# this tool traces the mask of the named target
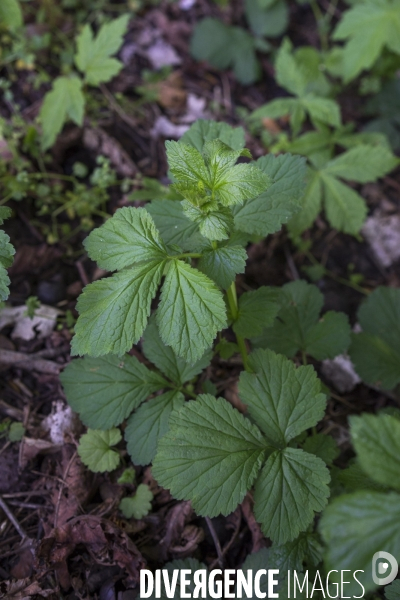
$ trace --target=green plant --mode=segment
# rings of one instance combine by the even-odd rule
[[[400,381],[400,290],[389,288],[379,287],[372,293],[358,311],[358,320],[363,332],[353,334],[349,353],[357,371],[363,381],[376,386],[380,386],[384,389],[393,389]]]
[[[311,226],[323,207],[328,221],[333,228],[354,235],[358,234],[365,220],[367,209],[365,201],[358,192],[341,180],[362,183],[375,181],[394,169],[399,165],[399,161],[386,146],[359,144],[330,160],[324,152],[313,153],[310,157],[310,165],[307,178],[307,186],[303,199],[303,208],[292,220],[288,225],[290,231],[293,236],[298,235],[306,229]]]
[[[319,529],[327,546],[326,563],[327,569],[364,569],[363,584],[367,592],[376,587],[371,578],[371,562],[373,554],[383,547],[398,560],[400,559],[400,545],[399,508],[400,504],[399,487],[400,463],[398,458],[400,450],[400,422],[399,417],[381,413],[377,415],[366,414],[350,417],[350,429],[353,445],[356,451],[358,463],[366,477],[363,489],[338,496],[325,511],[322,517]],[[354,585],[350,584],[348,590],[349,595],[353,593]],[[354,590],[357,595],[358,586]]]
[[[371,68],[382,53],[385,47],[396,55],[400,55],[400,4],[398,0],[363,0],[345,12],[341,20],[332,35],[333,40],[346,40],[346,43],[339,55],[341,64],[340,68],[345,84],[359,75],[363,70]]]
[[[332,358],[346,351],[350,343],[350,328],[346,314],[331,311],[327,312],[320,320],[320,313],[323,303],[323,296],[316,286],[308,284],[303,281],[295,281],[282,286],[279,301],[280,309],[276,319],[271,326],[264,329],[263,334],[253,340],[253,344],[257,347],[269,348],[290,358],[294,356],[300,351],[305,364],[307,354],[318,360]]]
[[[141,199],[154,198],[142,208],[125,207],[88,236],[84,246],[102,268],[119,272],[86,287],[77,305],[80,312],[73,342],[74,352],[88,355],[72,361],[61,376],[68,401],[97,439],[94,452],[83,436],[79,451],[88,465],[98,464],[98,452],[112,459],[111,470],[119,464],[119,455],[112,448],[121,438],[116,427],[128,418],[125,432],[126,447],[135,465],[153,464],[152,475],[178,499],[190,500],[197,514],[211,517],[232,512],[253,488],[254,512],[263,532],[272,542],[267,565],[302,570],[304,561],[312,569],[320,564],[323,551],[314,528],[314,515],[325,510],[332,487],[334,494],[350,485],[359,490],[371,475],[382,485],[382,475],[372,473],[369,458],[359,461],[367,477],[333,466],[339,451],[333,438],[316,429],[324,415],[327,399],[313,366],[306,364],[308,355],[318,361],[345,352],[359,335],[379,335],[388,322],[377,322],[377,330],[351,336],[347,316],[331,311],[321,315],[323,296],[316,286],[298,280],[280,288],[266,287],[236,295],[235,276],[244,271],[246,257],[245,246],[252,235],[264,236],[279,229],[299,208],[306,165],[300,156],[268,155],[251,164],[235,162],[250,155],[243,147],[243,131],[221,124],[200,120],[177,142],[165,143],[173,183],[169,189],[146,180]],[[212,359],[212,345],[218,333],[218,341],[213,353],[240,353],[244,370],[240,373],[238,391],[247,411],[243,415],[224,398],[216,398],[216,386],[202,375]],[[145,508],[136,496],[123,498],[120,508],[127,517],[139,518],[147,512],[150,493],[143,488]],[[389,297],[393,307],[398,296],[386,288],[367,300],[383,303],[377,296]],[[126,352],[137,342],[149,366]],[[394,338],[384,342],[393,347],[400,318],[396,311],[390,326]],[[235,345],[222,333],[229,325],[236,338]],[[320,528],[331,552],[332,545],[325,525]],[[326,523],[338,500],[334,500],[323,518]],[[152,301],[160,285],[162,289],[158,305]],[[300,355],[304,365],[299,367],[290,359]],[[399,468],[393,454],[391,468]],[[391,309],[378,306],[383,315]],[[375,304],[367,309],[377,311]]]
[[[321,60],[319,54],[314,48],[304,46],[293,52],[291,43],[287,38],[282,44],[277,54],[275,64],[275,72],[277,83],[295,97],[278,98],[256,109],[251,115],[251,120],[256,121],[266,118],[276,119],[288,115],[294,137],[298,134],[305,119],[309,117],[314,126],[318,128],[322,124],[340,128],[341,123],[340,108],[336,101],[326,97],[331,93],[331,86],[320,68]]]
[[[151,502],[153,498],[153,495],[149,487],[145,484],[140,484],[137,488],[134,496],[123,498],[118,507],[126,518],[131,518],[140,519],[146,516],[151,509]]]
[[[8,298],[9,292],[8,285],[9,287],[10,281],[6,269],[11,266],[15,252],[14,248],[10,243],[10,237],[2,230],[0,230],[0,300],[4,301]],[[11,208],[0,206],[0,225],[2,225],[6,219],[11,216]]]
[[[84,78],[74,73],[58,77],[54,82],[51,91],[46,94],[40,113],[43,130],[41,143],[43,151],[50,148],[54,143],[64,124],[67,120],[71,120],[79,126],[83,124],[85,105],[84,86],[97,86],[112,79],[122,68],[122,62],[112,57],[119,49],[128,25],[129,15],[124,15],[102,26],[95,37],[90,25],[86,24],[76,39],[77,50],[74,56],[74,63]]]
[[[264,39],[278,37],[286,30],[288,23],[288,6],[285,0],[246,0],[244,7],[245,16],[252,33],[247,32],[244,28],[225,24],[221,19],[208,17],[196,24],[191,41],[191,53],[195,59],[208,61],[215,68],[221,70],[232,67],[236,78],[241,83],[247,86],[260,78],[261,70],[256,51],[267,52],[271,50],[271,45]]]

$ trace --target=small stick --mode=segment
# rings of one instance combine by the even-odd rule
[[[28,354],[0,349],[0,364],[2,364],[22,368],[28,370],[32,370],[47,374],[59,375],[60,370],[60,365],[56,363],[36,357],[36,354]]]
[[[23,540],[27,538],[28,536],[18,522],[6,503],[4,501],[2,497],[0,495],[0,507],[6,515],[17,531]]]
[[[209,529],[214,542],[218,557],[218,563],[221,569],[223,569],[223,556],[219,540],[211,520],[209,517],[205,517],[205,519]]]

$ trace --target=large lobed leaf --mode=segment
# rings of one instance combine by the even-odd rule
[[[315,512],[319,512],[325,507],[330,492],[329,487],[330,475],[323,461],[318,458],[299,449],[287,448],[281,451],[275,451],[268,459],[256,483],[254,497],[256,519],[261,522],[263,533],[277,544],[283,544],[296,538],[301,531],[305,530],[312,520]]]
[[[377,587],[372,580],[371,571],[372,556],[383,549],[391,554],[400,562],[400,495],[396,493],[385,493],[369,491],[359,491],[353,494],[344,495],[337,498],[327,507],[322,516],[319,528],[327,549],[325,561],[327,570],[334,569],[331,581],[340,581],[340,569],[347,569],[352,571],[361,570],[357,575],[367,592]],[[349,596],[361,594],[361,587],[351,578],[351,583],[346,585],[346,592]]]
[[[164,387],[167,382],[157,373],[148,369],[134,357],[126,355],[120,358],[110,355],[96,358],[89,357],[73,360],[66,368],[60,377],[69,404],[80,416],[84,424],[94,429],[107,429],[120,423],[151,394]]]
[[[191,380],[202,372],[210,363],[213,355],[212,350],[208,350],[199,360],[192,365],[188,364],[185,360],[177,356],[171,347],[167,346],[162,342],[155,319],[152,315],[144,334],[142,347],[145,355],[158,369],[178,387]]]
[[[358,311],[358,318],[363,333],[353,334],[349,353],[358,374],[368,384],[381,386],[385,389],[393,389],[400,381],[400,290],[392,288],[378,287],[368,298]]]
[[[68,77],[64,76],[55,79],[51,91],[46,94],[40,111],[40,118],[42,123],[43,135],[41,143],[43,150],[46,150],[53,145],[65,122],[70,119],[80,127],[83,122],[85,99],[82,90],[82,83],[81,79],[75,76]]]
[[[167,254],[159,233],[150,214],[143,208],[124,207],[116,211],[112,218],[108,220],[100,227],[92,231],[85,241],[84,245],[91,259],[97,262],[100,267],[111,271],[118,270],[138,262],[142,262],[154,260],[163,260]]]
[[[362,468],[373,481],[400,491],[400,420],[388,414],[382,414],[378,416],[367,414],[350,417],[351,436],[354,448],[357,453],[358,460]]]
[[[365,69],[371,68],[385,47],[395,53],[400,54],[400,0],[368,0],[354,7],[345,12],[342,19],[333,33],[333,40],[347,40],[343,53],[343,77],[345,82],[351,81]]]
[[[301,199],[305,189],[306,165],[304,158],[287,154],[276,157],[270,154],[259,159],[256,163],[257,167],[265,173],[272,180],[272,184],[267,191],[252,199],[248,200],[241,206],[237,206],[233,208],[236,228],[247,233],[265,236],[278,230],[301,208]]]
[[[271,444],[278,448],[285,447],[289,442],[303,431],[315,425],[322,418],[326,405],[326,397],[321,392],[321,384],[312,366],[296,368],[294,364],[283,356],[268,350],[257,350],[250,355],[249,362],[252,373],[242,372],[239,381],[239,393],[241,398],[247,406],[250,415],[264,433]]]
[[[203,394],[195,401],[191,401],[170,417],[170,431],[160,440],[156,457],[153,464],[153,474],[159,483],[171,491],[176,498],[191,500],[194,508],[198,514],[212,517],[221,513],[226,515],[233,511],[242,500],[254,481],[262,464],[267,445],[259,430],[225,400]]]
[[[162,291],[160,303],[157,312],[157,320],[161,337],[164,343],[172,347],[176,354],[183,357],[192,364],[198,360],[211,345],[218,331],[226,326],[226,309],[222,294],[212,281],[196,269],[179,260],[174,260],[169,265]]]
[[[272,327],[265,329],[263,333],[254,339],[254,344],[260,347],[269,348],[290,357],[294,356],[299,350],[308,354],[319,360],[332,358],[347,350],[350,343],[350,328],[347,316],[343,313],[330,311],[320,318],[320,313],[323,303],[323,296],[316,286],[299,280],[284,285],[281,290],[280,299],[280,308],[278,316]]]
[[[10,281],[6,269],[12,265],[15,252],[14,248],[10,242],[9,236],[2,230],[0,230],[0,300],[4,301],[8,298],[9,292],[8,285],[9,287]],[[9,212],[4,210],[0,215],[1,224],[3,219],[8,218]]]
[[[75,335],[72,341],[72,355],[79,355],[88,354],[92,356],[99,356],[109,354],[116,354],[120,355],[129,350],[141,337],[150,314],[150,306],[160,283],[164,268],[164,261],[152,261],[117,273],[112,276],[90,284],[85,288],[77,303],[77,309],[80,314],[75,327]]]
[[[129,15],[124,15],[108,23],[103,24],[95,38],[90,24],[86,24],[77,38],[77,51],[75,57],[75,63],[79,70],[84,73],[86,82],[90,85],[97,86],[103,82],[107,82],[120,72],[123,66],[121,62],[115,58],[111,58],[120,48],[123,41],[123,37],[127,30],[129,19]]]

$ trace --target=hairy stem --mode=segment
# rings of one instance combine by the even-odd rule
[[[230,287],[227,291],[227,298],[229,307],[233,321],[237,320],[238,316],[238,306],[235,282],[233,282]],[[246,346],[244,338],[235,334],[237,343],[242,357],[244,367],[246,371],[250,371],[248,364],[248,355]]]

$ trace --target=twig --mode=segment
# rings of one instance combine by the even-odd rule
[[[292,278],[296,280],[300,279],[300,277],[292,256],[288,247],[285,243],[283,248],[286,259],[286,260],[290,270]]]
[[[66,486],[68,487],[66,482],[65,481],[68,475],[71,466],[76,457],[77,453],[77,451],[75,451],[71,457],[64,472],[63,477],[62,484],[60,488],[56,506],[55,510],[54,521],[54,529],[58,528],[57,527],[59,509],[61,502],[62,493],[64,489],[65,485]]]
[[[239,509],[238,514],[237,524],[236,526],[232,536],[230,539],[224,547],[222,551],[222,557],[225,557],[226,554],[232,545],[236,538],[239,532],[241,523],[241,513]],[[219,558],[218,558],[212,562],[209,568],[211,570],[215,568],[219,561]]]
[[[221,569],[223,569],[223,556],[219,540],[211,520],[209,517],[205,517],[205,519],[212,537],[214,542],[218,557],[217,561]]]
[[[60,370],[60,366],[56,363],[36,357],[36,354],[23,354],[23,353],[0,349],[0,364],[7,365],[32,371],[31,370],[47,374],[59,375]]]
[[[28,537],[27,535],[11,511],[8,506],[4,501],[2,497],[0,495],[0,507],[6,515],[17,531],[23,540],[27,538]]]
[[[44,495],[50,494],[50,490],[43,489],[42,490],[19,492],[7,494],[2,494],[2,497],[5,498],[9,499],[23,497],[39,496]]]
[[[100,89],[108,102],[113,111],[117,113],[124,122],[135,130],[137,127],[137,120],[131,118],[115,100],[111,93],[109,91],[104,85],[99,85]]]

